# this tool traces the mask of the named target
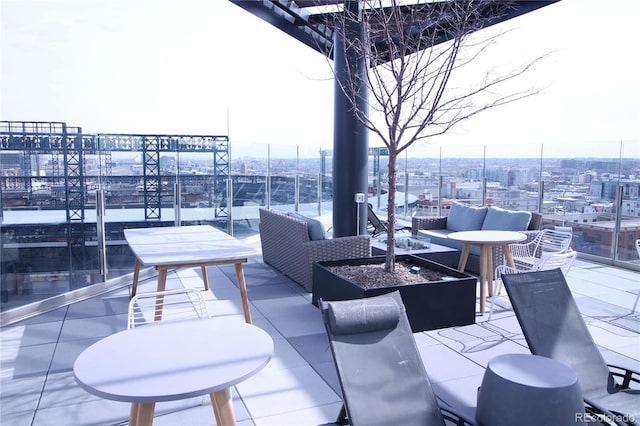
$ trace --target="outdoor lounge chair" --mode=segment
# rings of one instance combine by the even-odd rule
[[[503,275],[502,279],[531,353],[550,358],[565,364],[574,370],[580,382],[588,413],[604,414],[615,419],[619,424],[639,424],[640,420],[640,373],[620,367],[606,364],[589,331],[573,298],[562,271],[558,269]]]
[[[411,330],[400,294],[396,291],[385,295],[353,300],[329,302],[319,301],[343,394],[344,406],[336,423],[367,426],[384,425],[443,425],[447,424],[467,425],[475,422],[439,405],[430,383]]]
[[[368,230],[371,236],[374,237],[380,234],[388,232],[388,228],[387,223],[379,218],[374,211],[372,205],[368,202],[367,220],[368,218]],[[395,231],[410,230],[411,228],[410,226],[406,226],[396,223],[394,227]]]

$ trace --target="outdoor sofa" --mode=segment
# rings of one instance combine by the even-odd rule
[[[323,225],[320,221],[294,212],[284,212],[262,208],[259,210],[260,220],[260,232],[263,260],[305,288],[308,292],[312,292],[312,264],[317,261],[371,257],[371,239],[369,235],[351,236],[335,238],[327,238]]]
[[[542,215],[536,212],[506,210],[497,207],[477,206],[472,206],[457,202],[453,202],[448,215],[428,217],[416,216],[412,217],[412,234],[417,235],[419,231],[422,237],[430,238],[432,243],[449,247],[459,250],[463,249],[463,243],[449,239],[447,235],[454,232],[480,230],[500,230],[521,232],[528,237],[523,243],[533,240],[540,231]],[[480,251],[478,246],[472,246],[466,265],[466,270],[479,275],[479,259]],[[499,265],[504,263],[504,255],[501,247],[497,246],[493,248],[493,265]]]

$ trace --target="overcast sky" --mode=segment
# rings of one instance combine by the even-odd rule
[[[323,56],[229,2],[219,0],[0,0],[1,40],[0,120],[62,121],[92,133],[229,134],[232,144],[285,144],[331,148],[333,135],[333,84],[328,63]],[[484,65],[490,66],[493,61],[518,63],[544,53],[556,51],[521,83],[548,87],[543,94],[481,114],[439,141],[481,145],[497,142],[609,142],[615,151],[620,141],[637,143],[640,139],[640,85],[637,50],[640,39],[637,22],[640,11],[640,0],[564,0],[513,20],[506,25],[516,30],[503,37],[494,56],[487,57]]]

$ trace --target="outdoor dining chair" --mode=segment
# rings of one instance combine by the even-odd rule
[[[516,269],[530,270],[540,259],[543,254],[550,253],[564,253],[569,250],[572,238],[572,233],[553,229],[542,229],[533,240],[527,243],[515,243],[508,246],[515,265]]]
[[[503,283],[502,278],[503,275],[513,274],[559,268],[565,276],[568,273],[577,256],[577,252],[571,250],[564,253],[549,253],[543,254],[541,258],[527,269],[521,269],[513,268],[503,264],[496,267],[494,277],[495,279],[488,320],[491,320],[494,307],[495,299],[496,295],[499,294]]]
[[[464,425],[475,424],[474,420],[465,417],[438,403],[416,345],[400,294],[396,292],[362,299],[329,302],[319,301],[342,391],[344,405],[336,423],[344,424],[374,426],[379,425],[442,425],[449,424]]]
[[[578,376],[586,406],[587,413],[602,415],[619,424],[637,424],[640,420],[640,373],[619,366],[607,365],[592,337],[577,306],[561,270],[557,269],[504,275],[502,278],[517,318],[531,353],[553,359],[570,367]]]
[[[129,303],[128,316],[128,328],[130,329],[140,325],[149,324],[160,320],[164,321],[175,320],[190,318],[211,318],[202,290],[191,288],[183,288],[185,289],[168,290],[159,292],[139,293],[132,297]]]

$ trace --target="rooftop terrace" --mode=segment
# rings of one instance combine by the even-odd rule
[[[45,313],[0,329],[1,361],[0,419],[3,424],[20,425],[54,425],[127,424],[130,404],[101,399],[82,390],[75,382],[72,371],[74,360],[82,350],[102,338],[125,329],[129,288],[122,288]],[[233,403],[239,425],[318,425],[334,422],[341,407],[341,394],[320,313],[310,302],[311,295],[294,282],[280,274],[256,256],[244,267],[254,323],[268,332],[274,340],[275,350],[272,360],[262,371],[233,388]],[[474,411],[477,390],[489,359],[504,353],[528,353],[526,343],[504,291],[491,321],[487,322],[487,315],[479,316],[475,325],[416,333],[415,337],[428,373],[439,398],[469,413]],[[578,259],[566,278],[593,336],[607,361],[640,370],[640,312],[630,312],[640,287],[637,272],[584,261]],[[233,266],[209,267],[209,279],[211,284],[210,309],[216,315],[237,317],[238,321],[244,321]],[[208,397],[156,404],[155,425],[196,425],[215,424]],[[197,276],[198,270],[187,269],[170,274],[168,287],[201,285]],[[140,291],[154,291],[156,282],[153,276],[140,284]],[[244,242],[258,245],[257,236],[251,236]]]

